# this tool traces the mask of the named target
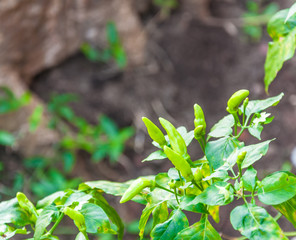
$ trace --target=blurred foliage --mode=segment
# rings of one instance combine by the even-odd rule
[[[177,8],[179,4],[177,0],[153,0],[153,4],[158,7],[160,8],[160,15],[164,18],[168,17],[170,14],[172,10]]]
[[[271,3],[266,6],[263,7],[262,4],[257,1],[250,0],[246,2],[246,6],[247,10],[242,16],[243,20],[243,32],[251,38],[251,40],[255,41],[259,41],[261,39],[263,31],[262,26],[265,26],[271,17],[277,12],[279,8],[278,4],[274,3]]]
[[[98,162],[104,159],[109,159],[110,163],[115,164],[122,153],[124,149],[125,142],[135,133],[132,127],[128,127],[120,129],[113,120],[103,115],[98,118],[98,123],[95,125],[90,124],[86,119],[77,116],[69,105],[72,102],[78,101],[78,96],[71,94],[63,94],[61,95],[53,95],[47,107],[48,111],[52,114],[49,123],[49,128],[58,130],[62,135],[62,139],[55,147],[55,156],[51,158],[47,158],[43,156],[36,156],[24,159],[22,165],[14,177],[12,188],[8,187],[3,187],[0,191],[7,195],[14,195],[17,191],[21,191],[25,185],[39,198],[60,190],[77,187],[81,180],[77,178],[73,179],[69,179],[75,164],[78,152],[83,151],[89,153],[93,162]],[[30,101],[30,94],[26,93],[18,99],[10,89],[2,86],[0,97],[0,113],[4,114],[9,112],[16,111]],[[39,104],[33,111],[31,115],[28,119],[29,132],[35,132],[42,121],[44,113],[44,108]],[[22,136],[6,131],[0,130],[0,145],[7,147],[13,147]],[[0,167],[0,171],[5,171],[5,165],[1,162]],[[29,175],[30,175],[25,184],[24,178]]]
[[[95,48],[88,43],[85,43],[81,45],[81,49],[82,53],[86,56],[87,59],[93,62],[102,62],[106,63],[112,60],[114,60],[118,67],[122,69],[126,68],[127,62],[127,57],[122,44],[120,40],[118,32],[116,26],[114,22],[108,22],[106,26],[106,37],[108,45],[106,48],[100,51]]]

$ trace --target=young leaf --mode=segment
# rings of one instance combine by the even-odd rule
[[[166,154],[162,151],[164,150],[158,150],[152,153],[147,157],[143,160],[141,161],[143,162],[157,160],[159,160],[167,158]]]
[[[249,101],[249,102],[246,108],[246,115],[249,116],[255,113],[258,113],[272,106],[276,106],[282,98],[284,95],[284,93],[279,94],[279,95],[262,100],[257,100]],[[243,107],[241,107],[240,110],[243,111]]]
[[[276,240],[279,239],[288,240],[277,223],[267,212],[264,208],[254,205],[246,205],[239,206],[232,210],[230,217],[230,220],[232,224],[234,229],[238,230],[244,236],[251,240],[268,239]]]
[[[221,182],[216,182],[207,188],[206,188],[204,192],[197,196],[196,201],[199,202],[206,204],[210,206],[222,205],[226,205],[233,201],[234,197],[232,188],[227,189],[226,186],[229,184],[226,182]]]
[[[180,231],[181,231],[185,228],[187,228],[189,224],[185,214],[180,210],[178,209],[172,212],[168,220],[162,223],[155,226],[151,233],[151,239],[154,240],[170,239],[174,239]]]
[[[274,205],[273,207],[283,214],[293,225],[296,229],[296,214],[295,216],[296,208],[296,194],[293,198],[289,199],[289,200],[277,205]]]
[[[270,205],[276,205],[285,202],[295,196],[296,192],[296,177],[293,173],[282,171],[278,171],[280,172],[276,172],[269,175],[261,181],[262,186],[263,187],[258,190],[258,196],[259,200],[265,204]]]
[[[205,154],[211,166],[215,169],[219,168],[220,167],[224,164],[225,159],[229,157],[230,155],[234,150],[236,145],[235,144],[235,140],[230,137],[226,137],[213,141],[208,142],[205,149]]]
[[[89,240],[85,237],[84,233],[80,232],[79,232],[75,239],[76,240]]]
[[[218,138],[228,136],[232,133],[232,128],[234,125],[234,119],[232,115],[228,115],[223,118],[217,123],[212,127],[208,135],[208,136]]]
[[[219,234],[212,226],[208,220],[207,217],[202,217],[200,221],[185,229],[178,233],[177,237],[173,240],[190,240],[194,239],[203,240],[222,240],[222,239]]]
[[[296,3],[294,4],[290,7],[290,8],[287,16],[285,20],[285,24],[296,12]]]
[[[251,165],[245,172],[242,177],[242,179],[244,187],[246,190],[251,192],[255,190],[256,183],[257,179],[257,172]]]

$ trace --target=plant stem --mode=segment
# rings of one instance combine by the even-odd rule
[[[174,188],[174,192],[177,203],[180,204],[179,200],[177,195],[176,188]]]
[[[176,194],[174,192],[168,189],[157,184],[154,186],[156,187],[169,192],[173,194]]]
[[[46,232],[46,236],[48,236],[52,235],[54,231],[57,227],[63,218],[64,217],[64,213],[61,213],[61,214],[53,226],[48,232],[47,234]]]
[[[296,236],[296,232],[295,231],[293,232],[284,232],[284,235],[287,236]]]
[[[281,218],[282,214],[280,213],[278,213],[274,218],[275,221],[277,221]]]

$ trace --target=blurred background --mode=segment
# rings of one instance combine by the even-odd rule
[[[172,165],[167,161],[140,162],[154,150],[141,118],[145,116],[156,122],[159,117],[164,117],[177,126],[184,126],[189,130],[193,129],[193,104],[197,103],[202,106],[209,127],[224,116],[227,100],[235,90],[245,88],[250,90],[250,99],[260,99],[268,97],[264,90],[264,64],[269,38],[266,32],[266,24],[275,11],[292,6],[293,0],[97,0],[53,0],[49,1],[31,0],[0,0],[0,180],[0,201],[11,198],[20,190],[35,200],[59,190],[76,187],[83,181],[98,180],[125,181],[132,178],[168,170]],[[284,92],[285,96],[278,106],[272,109],[275,118],[272,124],[267,126],[262,135],[263,140],[275,138],[266,157],[258,164],[261,177],[275,170],[285,169],[293,171],[296,163],[296,60],[292,59],[286,63],[269,90],[270,97]],[[110,198],[111,205],[115,207],[126,223],[127,229],[126,239],[137,239],[137,223],[143,206],[133,203],[127,203],[119,207],[118,198]],[[216,229],[232,236],[236,236],[228,220],[229,210],[221,210],[221,222]],[[66,227],[60,230],[62,239],[73,239],[73,230]],[[193,144],[189,152],[198,159],[201,154],[197,144]],[[245,142],[253,142],[253,138],[246,134],[242,136]],[[100,236],[95,239],[115,239],[110,236]]]

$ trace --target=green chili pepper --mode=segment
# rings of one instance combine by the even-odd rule
[[[241,104],[244,99],[246,99],[249,94],[249,91],[244,89],[240,90],[239,90],[233,94],[230,98],[227,103],[227,108],[226,110],[230,113],[234,113],[238,111],[238,108],[240,104]]]
[[[166,131],[168,135],[172,149],[182,155],[183,157],[188,158],[189,158],[188,154],[187,153],[187,149],[186,144],[183,138],[179,132],[176,129],[168,120],[161,118],[159,118],[159,120],[161,124]]]
[[[63,211],[65,215],[69,216],[74,222],[74,223],[81,232],[85,232],[86,230],[85,218],[84,217],[80,212],[69,207],[65,207]]]
[[[133,198],[143,190],[144,188],[149,187],[154,187],[152,186],[156,183],[152,180],[151,180],[144,178],[139,178],[133,182],[128,188],[123,195],[120,201],[120,203],[124,203],[132,199]]]
[[[20,192],[19,191],[16,195],[16,197],[21,208],[23,208],[26,212],[30,214],[30,220],[31,220],[35,223],[37,219],[38,215],[36,209],[34,205],[26,196],[26,195]]]
[[[198,140],[202,138],[203,137],[205,133],[204,132],[204,126],[202,125],[198,125],[194,130],[194,137]]]
[[[241,165],[245,158],[247,153],[248,152],[245,151],[241,152],[238,156],[236,161],[239,168],[241,167]]]
[[[176,168],[176,169],[180,171],[182,176],[189,182],[193,180],[193,176],[190,165],[189,164],[181,155],[172,149],[166,146],[164,146],[164,151],[166,155],[168,158]]]
[[[203,126],[202,133],[201,131],[201,135],[205,135],[206,131],[206,123],[203,111],[201,107],[197,104],[194,104],[194,113],[195,117],[194,122],[195,128],[199,126]]]
[[[152,140],[154,140],[156,142],[162,147],[167,144],[164,134],[162,132],[152,121],[145,117],[142,118],[142,119]]]

